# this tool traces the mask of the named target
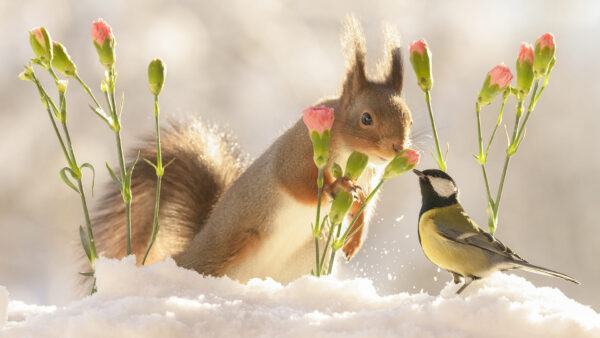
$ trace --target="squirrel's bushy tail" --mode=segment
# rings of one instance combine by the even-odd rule
[[[174,123],[161,130],[161,140],[163,165],[174,159],[173,163],[166,169],[162,181],[159,218],[160,229],[157,235],[156,241],[146,260],[146,264],[163,259],[167,255],[176,255],[185,249],[196,233],[200,231],[211,210],[223,193],[241,173],[245,166],[246,161],[242,160],[237,144],[229,134],[222,132],[215,126],[209,126],[199,120],[185,125]],[[156,149],[155,138],[145,140],[140,150],[140,160],[133,171],[132,182],[132,218],[131,241],[132,253],[136,255],[138,264],[140,264],[149,242],[152,231],[155,198],[156,180],[155,169],[141,159],[156,161]],[[126,256],[125,223],[125,208],[120,192],[114,182],[110,182],[105,194],[95,211],[92,226],[98,254],[105,257],[120,258]],[[128,168],[137,154],[137,151],[128,158]]]

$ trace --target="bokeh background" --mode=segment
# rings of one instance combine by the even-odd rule
[[[0,1],[0,247],[0,285],[6,286],[14,299],[43,304],[64,304],[75,298],[76,255],[80,254],[77,229],[83,222],[79,198],[59,180],[58,171],[66,164],[34,86],[15,77],[31,55],[27,31],[36,26],[45,25],[54,39],[66,45],[82,76],[98,94],[102,71],[89,36],[91,22],[101,17],[111,24],[117,37],[118,92],[125,92],[123,123],[125,147],[134,150],[141,137],[153,133],[152,99],[146,84],[146,68],[150,59],[161,56],[168,65],[167,84],[161,96],[162,117],[180,119],[198,116],[228,128],[251,158],[256,158],[305,108],[323,96],[337,93],[345,71],[339,37],[342,20],[351,11],[361,18],[367,38],[368,68],[373,72],[382,52],[381,22],[386,21],[398,26],[405,47],[410,41],[426,37],[432,51],[435,82],[432,98],[441,140],[450,144],[449,169],[461,189],[463,206],[478,223],[485,225],[485,193],[479,166],[471,155],[477,150],[474,101],[487,71],[502,60],[513,68],[520,42],[532,42],[545,31],[554,32],[558,46],[556,66],[550,82],[528,124],[526,139],[511,163],[503,196],[498,237],[530,261],[570,274],[583,282],[579,287],[557,279],[526,274],[536,285],[558,287],[569,296],[600,311],[600,285],[598,220],[600,156],[598,149],[600,118],[598,113],[600,34],[600,4],[592,1],[478,1],[331,1],[160,1],[156,0],[118,1]],[[352,262],[342,265],[344,277],[364,276],[372,279],[381,293],[404,292],[438,292],[451,277],[426,260],[417,242],[417,221],[420,199],[416,177],[407,174],[390,182],[384,188],[365,246]],[[110,182],[103,163],[117,164],[112,132],[87,108],[88,98],[74,82],[68,90],[69,123],[78,160],[93,163],[97,169],[97,191]],[[410,65],[406,66],[404,96],[413,112],[415,144],[424,154],[421,169],[436,166],[428,153],[434,149],[425,104]],[[492,184],[496,188],[506,142],[501,131],[492,149],[489,168]],[[483,111],[484,131],[489,134],[498,114],[498,102]],[[509,100],[503,121],[512,127],[515,100]],[[37,71],[51,89],[49,78]]]

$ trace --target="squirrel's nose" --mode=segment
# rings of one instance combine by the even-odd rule
[[[399,144],[394,143],[393,142],[392,147],[395,152],[396,153],[401,152],[399,151],[403,150],[403,146]]]

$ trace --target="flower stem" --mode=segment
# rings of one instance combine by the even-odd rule
[[[334,230],[333,226],[330,226],[329,228],[329,232],[327,240],[320,260],[320,264],[318,268],[317,274],[318,276],[321,274],[328,249],[329,249],[329,245],[333,236],[333,230]]]
[[[147,257],[156,239],[157,234],[159,229],[158,219],[159,213],[159,209],[161,186],[162,177],[164,173],[164,169],[162,166],[162,159],[161,150],[160,135],[159,116],[159,112],[158,95],[154,95],[154,107],[155,117],[156,133],[157,155],[157,163],[155,167],[157,176],[156,195],[154,215],[152,235],[151,234],[151,239],[142,261],[142,265],[144,265]]]
[[[349,235],[350,230],[351,230],[364,210],[385,181],[383,178],[375,187],[371,193],[368,196],[363,203],[361,207],[346,230],[341,238],[345,244],[347,240],[351,238],[352,236],[358,232],[362,225],[356,229]]]
[[[75,155],[73,150],[69,132],[65,121],[62,125],[65,136],[66,141],[71,157],[72,170],[78,175],[75,178],[78,184],[78,188],[81,200],[86,223],[87,232],[90,248],[92,269],[93,267],[93,261],[98,257],[95,245],[87,203],[83,187],[81,175],[81,169],[77,164]]]
[[[441,152],[436,126],[432,109],[431,101],[431,97],[430,90],[425,90],[425,98],[427,105],[428,110],[431,124],[436,145],[437,155],[437,160],[440,170],[445,171],[447,170],[446,164],[441,154]]]
[[[100,108],[101,107],[98,101],[93,94],[91,90],[87,84],[82,80],[78,74],[75,74],[75,78],[80,84],[86,92],[91,97],[94,102],[96,106],[96,107]]]
[[[313,234],[315,242],[315,249],[316,269],[316,273],[318,278],[320,275],[320,270],[321,265],[319,261],[319,241],[321,233],[321,228],[319,224],[320,218],[321,200],[322,196],[323,184],[323,173],[324,169],[322,167],[318,167],[318,172],[317,185],[318,189],[317,200],[317,207],[315,225],[313,230]]]

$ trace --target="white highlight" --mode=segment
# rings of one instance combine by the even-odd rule
[[[428,176],[428,178],[435,192],[440,196],[444,198],[450,197],[452,195],[457,192],[457,188],[455,184],[451,181],[447,179],[443,178]]]

